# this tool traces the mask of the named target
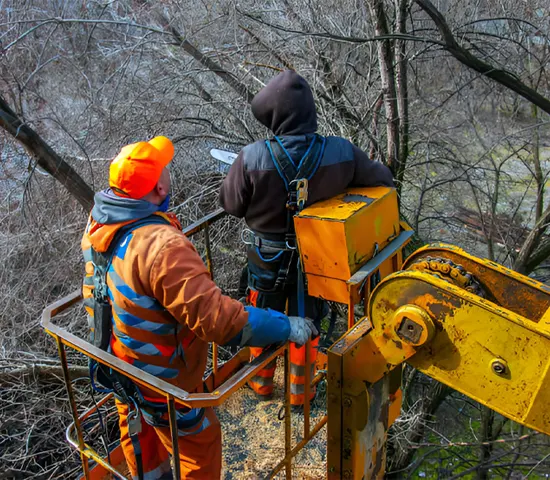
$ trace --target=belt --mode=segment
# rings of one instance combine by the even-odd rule
[[[271,240],[263,238],[256,233],[249,229],[244,229],[241,233],[241,239],[244,244],[255,247],[260,248],[264,248],[279,251],[295,250],[297,248],[291,245],[290,246],[288,239],[280,241]]]

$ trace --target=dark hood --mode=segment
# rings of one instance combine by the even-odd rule
[[[274,77],[253,99],[251,105],[252,112],[256,119],[271,130],[276,135],[295,135],[315,133],[317,129],[317,117],[314,99],[311,89],[305,79],[292,70],[287,70]]]

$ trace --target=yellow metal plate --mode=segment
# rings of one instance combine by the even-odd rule
[[[436,324],[436,333],[432,341],[421,347],[406,361],[421,371],[519,423],[550,435],[550,412],[548,408],[550,397],[550,334],[536,323],[428,274],[408,271],[389,276],[372,295],[368,314],[376,330],[390,324],[394,312],[403,305],[415,305],[424,309]],[[503,364],[507,367],[503,374],[495,373],[495,361]]]

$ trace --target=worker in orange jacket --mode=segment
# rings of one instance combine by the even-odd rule
[[[83,293],[91,324],[95,327],[94,335],[100,335],[94,319],[99,301],[94,292],[98,287],[99,257],[109,255],[105,276],[112,326],[107,348],[111,353],[142,370],[190,392],[200,391],[207,360],[208,342],[234,346],[264,346],[289,340],[303,344],[317,332],[310,320],[252,307],[245,307],[238,301],[225,296],[212,280],[208,271],[192,244],[181,231],[181,225],[173,214],[167,213],[170,188],[170,175],[167,167],[174,155],[174,146],[166,137],[157,137],[147,142],[140,142],[124,147],[110,165],[109,189],[95,194],[94,206],[82,240],[82,247],[86,265]],[[122,447],[133,478],[143,480],[172,478],[169,456],[172,452],[166,402],[152,391],[137,388],[141,401],[135,406],[123,392],[116,396]],[[212,408],[179,408],[177,421],[179,430],[179,457],[182,479],[217,479],[221,473],[221,428]]]

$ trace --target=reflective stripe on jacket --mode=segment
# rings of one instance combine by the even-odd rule
[[[107,282],[113,310],[113,335],[111,343],[112,352],[117,356],[141,369],[188,391],[193,391],[201,384],[206,364],[209,341],[225,344],[238,335],[247,322],[249,314],[245,311],[241,303],[223,295],[220,289],[213,282],[201,258],[191,243],[180,230],[179,224],[174,216],[158,213],[171,221],[172,225],[146,225],[131,232],[117,249],[107,276]],[[100,252],[105,252],[118,229],[129,222],[107,225],[99,224],[91,218],[82,240],[82,248],[86,264],[86,276],[84,280],[83,293],[88,314],[93,315],[93,265],[91,259],[91,247]]]

